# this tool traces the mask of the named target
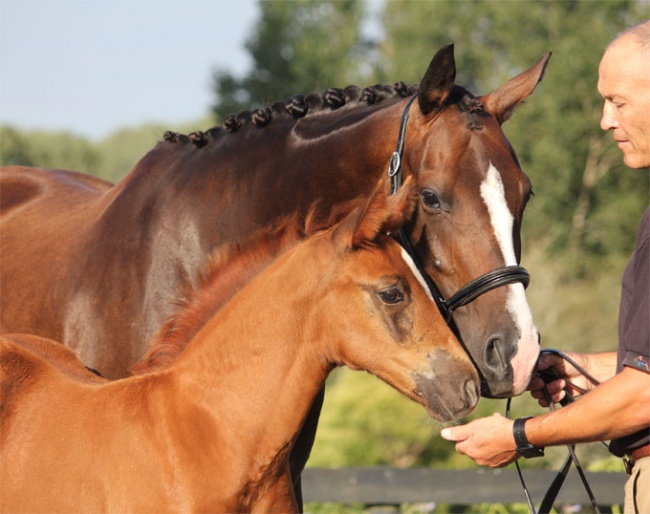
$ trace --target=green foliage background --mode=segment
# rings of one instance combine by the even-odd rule
[[[118,182],[168,129],[184,133],[221,123],[228,114],[330,87],[397,82],[418,83],[435,51],[445,43],[454,42],[458,72],[456,80],[478,94],[489,92],[536,61],[546,50],[554,53],[542,84],[504,127],[536,192],[525,213],[523,263],[533,278],[527,294],[545,346],[581,351],[599,351],[615,349],[619,283],[635,235],[638,221],[649,200],[648,171],[626,169],[610,137],[599,129],[601,102],[596,90],[597,66],[605,45],[622,29],[650,15],[648,0],[414,1],[388,0],[375,23],[381,30],[371,37],[362,28],[368,21],[366,4],[357,0],[259,1],[260,17],[246,44],[255,66],[244,76],[233,76],[227,69],[214,72],[214,100],[209,117],[178,127],[161,127],[153,123],[135,128],[125,128],[96,143],[76,134],[27,132],[15,127],[0,126],[0,163],[67,168],[91,173]],[[311,466],[391,465],[402,466],[472,466],[470,461],[454,453],[453,446],[438,437],[440,426],[428,419],[423,410],[371,376],[342,369],[331,376]],[[618,464],[590,445],[585,451],[591,466],[617,469]],[[483,400],[472,417],[504,411],[506,402]],[[517,415],[540,411],[530,399],[522,398],[512,402]],[[557,465],[553,454],[535,465]]]

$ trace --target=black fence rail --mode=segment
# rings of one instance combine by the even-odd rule
[[[303,473],[303,498],[305,502],[361,503],[374,505],[431,502],[446,504],[466,505],[484,503],[527,503],[524,492],[515,469],[502,469],[496,470],[402,469],[386,467],[342,468],[338,469],[308,468]],[[622,505],[624,485],[627,477],[624,473],[585,473],[598,505]],[[556,504],[577,504],[590,505],[590,501],[576,470],[571,470],[557,498]],[[539,504],[556,474],[550,470],[523,469],[525,482],[535,504]]]

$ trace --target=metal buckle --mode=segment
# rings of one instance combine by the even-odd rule
[[[388,171],[388,176],[393,177],[400,170],[401,164],[401,159],[400,154],[396,151],[394,151],[390,159]]]

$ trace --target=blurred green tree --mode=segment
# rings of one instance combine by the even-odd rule
[[[611,0],[596,2],[534,0],[525,2],[455,1],[417,2],[390,0],[386,5],[383,17],[385,32],[378,72],[384,80],[400,78],[407,82],[417,82],[423,70],[422,63],[443,44],[454,41],[458,72],[457,81],[477,94],[487,93],[530,65],[549,49],[554,53],[543,82],[529,100],[504,127],[519,156],[523,168],[531,177],[537,195],[527,211],[524,235],[529,241],[542,242],[551,253],[568,249],[574,264],[584,272],[589,268],[589,258],[612,254],[626,255],[630,251],[639,217],[648,201],[648,175],[626,170],[609,134],[605,134],[598,128],[602,102],[596,89],[598,62],[607,43],[621,30],[648,15],[643,1]]]
[[[364,67],[364,55],[362,51],[368,44],[362,40],[360,27],[364,12],[363,3],[356,0],[294,0],[290,1],[259,1],[260,18],[245,46],[253,61],[252,68],[246,76],[239,78],[224,70],[216,71],[213,78],[216,101],[212,109],[218,121],[222,121],[226,116],[244,109],[257,107],[290,98],[293,94],[305,94],[331,87],[344,87],[356,81]]]
[[[0,165],[15,165],[34,166],[34,160],[30,154],[30,149],[27,136],[19,130],[9,126],[2,126],[0,129]]]
[[[97,143],[97,148],[104,157],[98,175],[105,179],[115,183],[128,174],[139,160],[161,139],[164,132],[161,128],[154,124],[147,124],[137,127],[126,127],[115,131]]]
[[[63,132],[53,133],[42,131],[33,131],[25,132],[3,125],[0,129],[0,165],[8,165],[12,164],[34,166],[50,167],[54,166],[67,169],[92,173],[96,174],[102,158],[100,154],[90,141],[72,134]]]

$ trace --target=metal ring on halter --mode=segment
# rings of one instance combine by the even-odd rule
[[[388,176],[392,178],[397,173],[401,170],[401,158],[400,154],[396,151],[394,151],[390,159],[388,171]]]
[[[391,179],[391,194],[393,194],[401,187],[402,183],[401,154],[402,155],[404,146],[406,129],[409,117],[409,111],[412,104],[418,95],[416,94],[410,98],[403,111],[400,126],[397,144],[389,162],[388,175]]]

